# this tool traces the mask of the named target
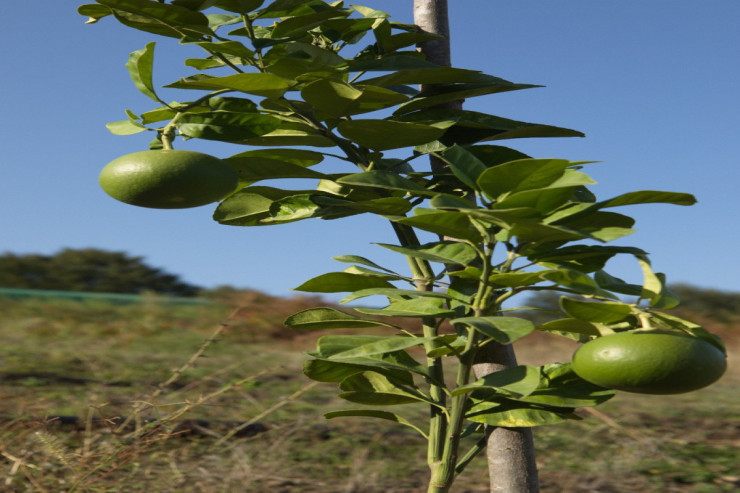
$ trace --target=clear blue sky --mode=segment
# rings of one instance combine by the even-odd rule
[[[586,133],[586,139],[542,139],[504,143],[535,156],[604,161],[587,169],[599,183],[593,190],[603,198],[638,189],[657,189],[695,193],[700,202],[692,207],[650,205],[630,207],[628,213],[637,218],[638,232],[617,242],[649,250],[655,270],[667,273],[670,281],[739,292],[740,196],[740,4],[737,0],[689,1],[522,0],[515,2],[488,0],[450,0],[454,66],[476,69],[516,82],[542,84],[542,88],[477,98],[466,103],[467,108],[511,118],[578,129]],[[123,137],[107,133],[105,123],[123,118],[126,107],[138,113],[151,108],[149,100],[135,90],[124,66],[129,53],[157,39],[155,81],[159,86],[191,73],[175,41],[139,33],[106,19],[95,25],[84,25],[73,0],[5,1],[0,8],[0,23],[6,40],[2,49],[2,178],[0,182],[0,252],[51,254],[63,248],[95,247],[144,257],[146,262],[181,276],[186,281],[208,287],[226,284],[284,295],[309,277],[346,267],[329,259],[334,255],[359,254],[386,263],[389,254],[371,242],[394,242],[389,226],[377,218],[352,218],[342,221],[306,221],[277,227],[241,228],[222,226],[211,220],[212,206],[175,212],[130,207],[108,198],[96,185],[100,168],[119,155],[145,149],[151,134]],[[367,0],[364,4],[392,13],[394,20],[412,22],[412,0]],[[235,146],[190,141],[178,146],[226,157],[239,151]],[[639,270],[629,262],[619,262],[612,267],[613,273],[639,282]],[[177,99],[179,94],[171,90],[164,99]]]

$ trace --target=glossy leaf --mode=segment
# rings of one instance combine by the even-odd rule
[[[485,164],[479,160],[476,156],[466,149],[458,145],[454,145],[447,149],[440,154],[441,158],[448,164],[450,168],[462,183],[472,190],[478,190],[477,185],[477,179],[487,168]]]
[[[383,271],[387,273],[391,274],[396,277],[402,277],[401,275],[389,269],[383,267],[375,263],[364,257],[359,256],[355,255],[342,255],[338,256],[332,257],[332,259],[340,262],[347,263],[352,263],[362,265]]]
[[[551,407],[571,409],[577,407],[594,407],[612,398],[616,392],[590,383],[577,376],[570,368],[570,363],[556,363],[542,366],[543,380],[539,388],[529,394],[517,399],[521,401]]]
[[[531,251],[527,258],[547,267],[551,264],[566,266],[577,269],[583,272],[592,272],[602,269],[608,261],[616,255],[620,254],[641,255],[647,255],[646,251],[633,247],[625,247],[594,245],[572,245],[554,249],[547,247],[540,250]]]
[[[270,212],[272,206],[275,202],[294,195],[300,195],[302,191],[285,190],[269,187],[254,186],[245,188],[231,195],[221,202],[214,213],[213,217],[218,223],[237,226],[249,226],[264,225],[273,223]],[[306,191],[311,193],[314,191]]]
[[[643,292],[643,287],[639,285],[628,283],[621,279],[617,278],[602,270],[601,270],[594,273],[594,280],[604,289],[617,293],[635,296],[641,296]]]
[[[157,102],[161,102],[155,91],[152,79],[155,42],[150,42],[143,49],[132,52],[126,64],[128,70],[131,78],[138,90],[145,95]]]
[[[638,191],[623,194],[611,199],[597,203],[598,208],[615,207],[638,204],[662,203],[687,206],[695,204],[696,200],[693,195],[685,193],[657,191]]]
[[[184,113],[178,121],[178,131],[187,137],[238,143],[251,138],[262,136],[269,133],[280,127],[282,121],[272,116],[255,113],[238,113],[222,111],[206,113]]]
[[[423,212],[417,209],[417,214],[412,217],[394,219],[395,222],[448,237],[468,240],[474,243],[479,243],[482,239],[480,233],[472,225],[468,216],[459,212],[445,211]]]
[[[401,416],[395,413],[368,409],[356,409],[354,410],[345,410],[335,411],[324,414],[324,418],[331,419],[345,417],[371,417],[396,422],[412,428],[425,438],[427,438],[427,434],[418,427]]]
[[[340,386],[344,393],[340,394],[341,398],[357,403],[372,405],[391,405],[424,402],[435,405],[437,404],[413,386],[375,372],[364,372],[364,373],[351,376],[343,381]]]
[[[432,195],[433,193],[426,188],[412,181],[392,172],[377,170],[373,170],[354,174],[345,175],[336,181],[340,184],[358,187],[367,187],[394,190],[424,195]]]
[[[146,0],[97,0],[99,4],[112,8],[116,19],[123,24],[136,29],[151,33],[170,37],[181,38],[188,36],[200,37],[204,35],[212,34],[207,17],[201,13],[184,7]]]
[[[317,152],[299,149],[286,149],[278,148],[276,149],[260,149],[243,152],[235,155],[230,158],[262,158],[284,162],[303,167],[311,166],[319,163],[325,158],[322,154]]]
[[[515,317],[495,316],[481,316],[479,317],[465,317],[457,318],[450,320],[454,324],[461,324],[471,327],[487,337],[491,338],[501,344],[510,344],[517,340],[526,336],[536,329],[531,321],[524,319]]]
[[[320,179],[326,177],[321,173],[317,172],[305,167],[280,160],[263,157],[256,155],[240,155],[227,158],[225,161],[237,171],[241,180],[245,182],[256,182],[261,180],[287,178],[305,178]]]
[[[580,340],[585,339],[579,336],[599,336],[601,333],[597,325],[593,323],[573,318],[564,318],[546,322],[538,326],[537,330],[560,333],[574,334],[576,335],[575,339]]]
[[[293,289],[297,291],[323,293],[346,292],[355,291],[361,289],[384,287],[395,287],[386,281],[377,277],[340,272],[334,272],[321,275],[311,279]]]
[[[275,24],[271,32],[271,37],[274,39],[284,37],[298,36],[304,34],[331,19],[342,18],[346,17],[352,12],[344,9],[326,9],[302,15],[297,15],[283,19]]]
[[[552,271],[548,270],[542,270],[544,271],[528,272],[516,272],[494,273],[489,276],[488,281],[495,286],[507,287],[511,288],[529,286],[543,282],[543,275]]]
[[[436,127],[425,125],[384,120],[376,120],[366,119],[364,120],[344,120],[336,127],[340,134],[361,146],[376,150],[387,150],[413,146],[435,140],[443,134],[444,130]]]
[[[302,330],[310,330],[348,328],[361,328],[382,326],[395,327],[393,325],[373,320],[365,319],[337,310],[330,308],[322,307],[320,308],[314,308],[301,311],[287,318],[284,323],[288,328]]]
[[[88,20],[84,23],[91,24],[96,23],[100,19],[109,15],[112,15],[112,10],[108,7],[97,4],[85,4],[78,7],[77,11],[80,15],[87,16]]]
[[[368,289],[358,290],[343,298],[340,303],[346,303],[369,296],[386,296],[390,301],[395,301],[418,297],[428,297],[446,299],[451,299],[450,295],[440,292],[411,290],[391,288],[370,288]]]
[[[532,393],[540,384],[540,369],[537,367],[521,365],[488,374],[472,383],[455,389],[452,394],[457,395],[471,392],[482,389],[491,389],[506,396],[518,398],[526,396]]]
[[[445,306],[444,299],[435,297],[420,297],[412,299],[392,302],[388,307],[378,309],[374,308],[357,308],[356,310],[361,313],[372,315],[399,317],[448,317],[454,315],[454,312]]]
[[[479,255],[471,245],[465,243],[452,241],[439,241],[416,246],[410,246],[406,247],[402,246],[378,243],[378,245],[404,255],[429,261],[450,264],[455,264],[466,265],[474,261]]]
[[[576,137],[584,137],[583,133],[569,129],[547,125],[530,123],[508,119],[474,111],[432,108],[434,109],[425,109],[400,116],[400,120],[433,125],[437,122],[449,122],[446,132],[440,140],[446,145],[450,146],[455,144],[468,145],[478,142],[520,138]]]
[[[567,168],[576,164],[569,161],[560,159],[525,159],[501,164],[488,169],[478,177],[478,186],[491,200],[500,200],[516,192],[546,188],[559,179]]]
[[[264,0],[218,0],[216,6],[222,9],[240,14],[247,13],[260,7],[264,2]]]
[[[499,402],[478,402],[471,408],[466,416],[469,420],[491,426],[514,428],[542,426],[561,423],[570,419],[581,419],[570,410],[566,410],[510,401]]]
[[[244,59],[251,59],[255,53],[240,42],[228,40],[230,41],[222,41],[210,42],[203,41],[192,43],[199,46],[210,53],[218,53],[238,57]]]
[[[584,295],[590,295],[608,298],[617,299],[616,296],[606,291],[591,277],[587,274],[575,269],[560,268],[543,274],[543,278],[561,286]]]
[[[393,113],[398,115],[454,101],[458,101],[478,96],[523,89],[539,87],[535,85],[511,83],[494,77],[490,82],[484,83],[476,83],[454,84],[439,87],[431,91],[425,92],[403,104]],[[381,85],[373,81],[373,85]],[[367,84],[371,81],[363,81]]]
[[[200,89],[211,90],[228,89],[269,98],[278,98],[284,94],[290,85],[289,81],[270,73],[242,73],[240,74],[231,75],[220,77],[204,77],[180,79],[179,81],[165,86],[173,88]]]
[[[114,135],[133,135],[147,130],[147,127],[130,117],[129,119],[112,122],[106,124],[106,128]]]
[[[621,321],[631,314],[632,308],[628,305],[620,303],[579,301],[571,298],[561,297],[560,304],[563,310],[574,318],[585,321],[609,324]]]
[[[417,337],[395,336],[380,339],[356,346],[334,354],[330,356],[330,360],[343,360],[368,357],[382,354],[393,353],[413,347],[421,346],[425,344],[439,339],[439,337]],[[440,337],[453,339],[457,336],[442,336]]]

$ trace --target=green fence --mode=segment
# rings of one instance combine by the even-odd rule
[[[0,287],[0,298],[60,298],[76,300],[97,300],[106,301],[114,303],[133,303],[152,302],[164,304],[195,305],[209,304],[213,301],[203,298],[197,298],[175,297],[155,293],[135,294],[106,293],[75,291],[51,290],[28,289],[16,288],[8,288]]]

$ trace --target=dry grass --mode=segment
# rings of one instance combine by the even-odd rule
[[[332,385],[314,385],[301,375],[302,351],[310,347],[316,335],[290,336],[278,325],[285,315],[317,303],[310,299],[280,300],[249,292],[236,312],[226,304],[203,307],[121,306],[99,303],[23,301],[0,301],[0,336],[5,343],[0,350],[0,492],[226,492],[423,493],[427,476],[424,446],[419,438],[386,422],[353,419],[324,421],[322,413],[343,407]],[[730,374],[717,385],[696,393],[669,397],[650,397],[622,394],[593,413],[582,412],[587,419],[535,430],[543,492],[653,492],[707,493],[736,491],[740,484],[735,455],[740,438],[740,424],[736,412],[740,379],[732,354]],[[547,336],[535,337],[519,348],[520,362],[535,364],[569,357],[572,347]],[[484,460],[479,460],[460,478],[455,492],[487,492]],[[47,418],[51,415],[69,416],[67,425]],[[409,414],[423,416],[424,409]]]

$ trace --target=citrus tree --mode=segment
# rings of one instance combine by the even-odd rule
[[[354,309],[314,308],[290,316],[285,324],[297,330],[359,329],[356,335],[323,335],[303,368],[309,379],[337,384],[348,409],[327,413],[327,418],[357,416],[387,420],[413,429],[427,443],[430,492],[448,492],[455,478],[486,446],[488,437],[497,430],[529,428],[577,419],[576,408],[604,403],[619,390],[654,393],[685,391],[714,382],[725,368],[723,343],[698,325],[661,311],[678,303],[661,274],[653,272],[645,250],[613,243],[632,232],[634,220],[622,212],[622,206],[655,203],[690,205],[696,201],[690,194],[645,189],[599,200],[589,188],[595,182],[583,171],[590,162],[534,158],[500,143],[515,138],[582,136],[580,132],[555,126],[517,121],[463,108],[453,103],[533,87],[474,71],[434,64],[413,48],[435,37],[414,25],[393,22],[386,13],[372,8],[320,0],[102,0],[78,7],[90,24],[111,16],[124,25],[202,50],[202,56],[184,60],[190,73],[164,87],[181,96],[167,103],[152,81],[155,42],[131,53],[127,66],[135,86],[155,104],[150,110],[107,125],[117,135],[152,132],[151,148],[114,160],[101,174],[101,185],[116,198],[145,207],[189,207],[220,200],[212,217],[224,226],[268,226],[310,219],[345,220],[364,213],[387,219],[398,241],[377,246],[406,258],[410,270],[403,273],[356,254],[334,257],[344,267],[309,279],[295,289],[312,293],[345,293],[344,303],[382,296],[386,306]],[[536,330],[590,344],[635,335],[608,345],[613,354],[607,370],[598,360],[599,348],[581,353],[577,365],[559,361],[537,367],[510,363],[476,375],[473,370],[483,355],[504,351]],[[517,295],[536,291],[560,293],[560,308],[555,319],[538,325],[518,316]],[[244,151],[223,159],[214,159],[171,154],[174,140],[203,139],[245,145]],[[645,275],[638,285],[609,274],[604,267],[615,256],[631,256]],[[430,409],[425,423],[412,421],[402,409],[415,404]],[[691,365],[701,374],[689,388],[674,385]],[[528,480],[505,491],[536,491],[536,481]],[[285,188],[284,179],[304,180],[302,189]],[[680,343],[664,345],[662,337],[680,338]],[[644,362],[657,357],[666,363],[655,367]],[[631,382],[617,381],[626,367]],[[430,168],[428,155],[439,164]]]

